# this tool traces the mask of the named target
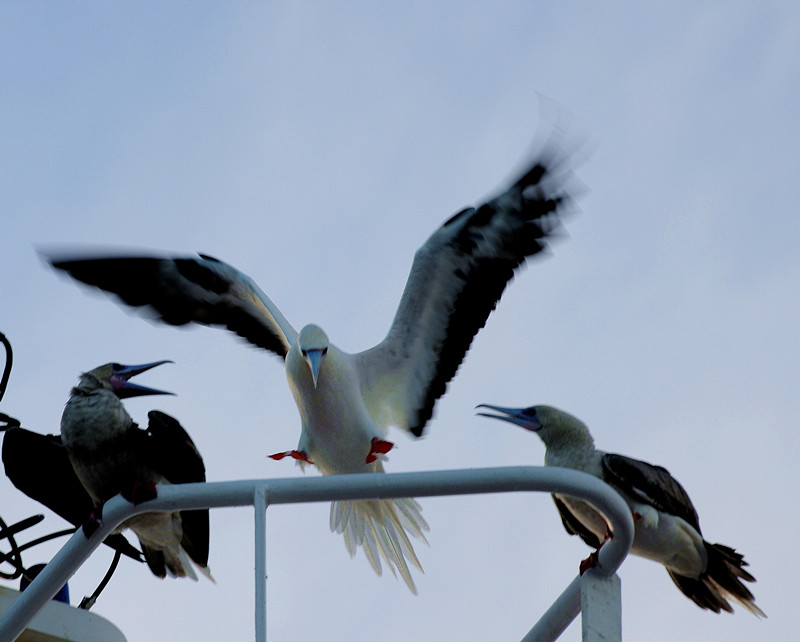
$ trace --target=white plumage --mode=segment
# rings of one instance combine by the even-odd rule
[[[569,203],[568,187],[572,179],[564,153],[551,143],[507,190],[479,207],[462,210],[440,227],[416,253],[408,281],[389,332],[381,343],[360,353],[346,354],[331,343],[323,330],[312,323],[297,332],[251,278],[229,265],[205,255],[183,258],[159,257],[48,257],[54,266],[84,282],[116,294],[128,305],[151,307],[165,323],[180,325],[192,322],[226,327],[252,343],[284,357],[288,381],[301,416],[301,436],[296,450],[274,455],[277,459],[288,454],[303,463],[314,463],[323,474],[383,472],[382,457],[393,445],[385,439],[390,424],[420,436],[448,382],[453,378],[475,335],[484,324],[516,270],[528,257],[546,248],[544,239],[559,227],[558,219]],[[406,561],[420,568],[408,535],[423,540],[427,526],[414,499],[334,503],[331,512],[331,529],[343,533],[351,555],[361,545],[378,574],[381,558],[398,570],[412,591],[416,591]]]

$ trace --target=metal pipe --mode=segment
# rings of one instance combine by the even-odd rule
[[[79,528],[28,588],[0,619],[0,642],[14,640],[111,531],[131,516],[151,511],[168,511],[254,505],[257,488],[261,487],[269,504],[298,503],[325,501],[529,491],[554,492],[584,499],[604,514],[612,526],[615,538],[601,549],[601,572],[612,574],[628,554],[633,538],[633,524],[629,508],[619,495],[601,480],[579,471],[552,467],[511,467],[386,474],[357,474],[302,478],[291,478],[199,483],[158,486],[158,498],[135,506],[118,496],[104,504],[102,525],[87,539]]]
[[[581,582],[582,578],[579,574],[564,590],[520,642],[549,642],[558,638],[581,612]],[[621,563],[627,555],[631,544],[622,541],[614,529],[614,539],[606,541],[598,553],[598,566],[588,570],[586,574],[594,573],[605,576],[614,574]],[[632,530],[632,519],[629,512],[629,519]]]
[[[522,642],[543,642],[557,639],[581,612],[580,586],[580,575],[572,581],[522,640]]]
[[[266,642],[266,598],[266,582],[267,578],[266,561],[266,513],[267,505],[265,485],[260,484],[255,487],[253,496],[254,514],[255,578],[255,642]]]

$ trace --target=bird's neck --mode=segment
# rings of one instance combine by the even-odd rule
[[[100,380],[91,373],[83,373],[80,378],[77,386],[72,389],[71,394],[73,395],[77,394],[86,395],[98,390],[109,389],[111,387],[104,386]]]
[[[86,397],[98,391],[98,387],[85,385],[81,382],[78,386],[72,388],[70,392],[70,397],[80,397],[78,398]]]
[[[565,433],[561,434],[556,433],[549,439],[545,456],[545,464],[549,466],[566,467],[581,470],[586,470],[593,466],[597,454],[592,437],[588,434]]]
[[[62,436],[67,446],[82,444],[91,447],[99,443],[113,439],[125,434],[134,423],[119,400],[111,391],[84,388],[80,385],[74,388],[62,414],[61,429]]]

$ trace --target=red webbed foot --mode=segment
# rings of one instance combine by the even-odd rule
[[[379,455],[388,453],[394,446],[392,442],[375,437],[371,441],[371,447],[365,461],[366,465],[377,460]]]
[[[581,561],[579,568],[579,572],[581,576],[588,570],[597,566],[599,562],[598,555],[598,551],[593,551],[585,560]]]
[[[82,525],[82,529],[87,539],[100,527],[102,520],[102,505],[97,505],[92,510],[87,518]]]
[[[281,452],[269,455],[269,457],[275,460],[281,460],[288,456],[296,460],[305,462],[313,465],[313,461],[311,460],[306,452],[298,450],[293,450],[289,451]]]
[[[136,481],[129,487],[121,489],[121,495],[128,501],[136,505],[156,498],[158,495],[155,482],[151,481],[145,482],[140,482]]]

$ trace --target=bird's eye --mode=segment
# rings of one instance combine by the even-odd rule
[[[121,369],[122,369],[122,365],[118,363],[113,363],[111,364],[112,370],[117,371]]]
[[[301,354],[303,357],[307,357],[307,350],[303,349],[301,349]]]
[[[328,347],[327,346],[322,349],[322,355],[324,356],[326,355],[328,351]]]

